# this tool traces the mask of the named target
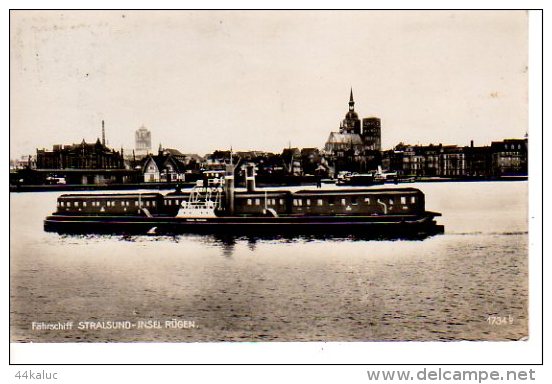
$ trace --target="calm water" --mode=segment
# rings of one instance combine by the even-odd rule
[[[267,240],[244,238],[227,241],[198,235],[169,237],[65,236],[43,232],[42,219],[54,210],[58,193],[37,193],[11,194],[11,284],[11,340],[15,342],[195,341],[350,341],[407,340],[515,340],[528,336],[527,182],[488,183],[432,183],[407,185],[420,188],[426,195],[426,208],[444,214],[438,221],[445,226],[446,234],[419,241],[356,241],[344,239],[319,240],[309,239]],[[32,330],[32,322],[63,323],[73,321],[72,330]],[[77,329],[79,322],[106,322],[103,329]],[[106,329],[108,321],[123,322],[130,329]],[[507,322],[503,324],[488,324],[488,316],[498,316]],[[154,329],[139,328],[139,321],[156,321]],[[174,319],[188,322],[174,329],[165,323]]]

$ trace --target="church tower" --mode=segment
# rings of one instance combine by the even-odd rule
[[[351,87],[349,105],[349,110],[344,119],[340,128],[340,133],[361,134],[361,123],[359,118],[357,114],[354,109],[355,101],[354,103],[353,91]]]

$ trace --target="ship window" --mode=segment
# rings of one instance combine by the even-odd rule
[[[247,205],[252,205],[252,199],[247,199]]]
[[[318,198],[317,203],[318,206],[322,206],[323,204],[323,199],[319,199]]]
[[[410,198],[411,202],[411,204],[414,204],[416,201],[416,197],[415,196],[411,196],[411,200]]]
[[[71,207],[71,203],[69,200],[67,203],[67,207]]]
[[[175,200],[175,205],[178,205],[179,204],[179,200],[177,200],[179,199]]]
[[[139,202],[137,201],[135,201],[135,206],[138,206],[139,204]]]
[[[64,202],[60,202],[59,204],[63,207],[65,206]]]
[[[83,207],[87,207],[87,202],[83,202]]]
[[[255,199],[255,205],[260,205],[260,199]]]
[[[328,204],[330,205],[334,205],[334,199],[333,197],[329,197],[328,200]]]
[[[358,205],[358,202],[356,197],[352,197],[354,198],[351,198],[351,204],[354,205]]]
[[[341,204],[343,205],[347,205],[345,204],[347,203],[345,198],[342,198],[341,200]]]
[[[156,202],[154,201],[151,202],[153,207],[157,206],[156,205]]]
[[[306,205],[310,205],[309,206],[311,205],[311,200],[310,199],[306,199]]]
[[[404,204],[402,205],[406,204],[406,198],[407,197],[403,196],[401,198],[401,204]]]
[[[280,199],[279,201],[280,205],[284,205],[284,199]]]
[[[148,201],[146,201],[145,204],[148,208],[150,206],[150,202]]]
[[[367,203],[370,204],[370,199],[371,198],[367,197],[363,200]]]
[[[391,197],[389,200],[389,204],[392,205],[394,204],[394,201]]]
[[[165,202],[167,206],[168,205],[172,205],[172,201],[170,200],[169,200]]]
[[[78,207],[79,206],[79,202],[77,201],[75,202],[74,203],[75,207]]]

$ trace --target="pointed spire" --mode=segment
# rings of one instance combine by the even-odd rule
[[[353,96],[353,91],[351,86],[350,96],[349,107],[350,112],[351,111],[354,111],[354,104],[355,104]]]

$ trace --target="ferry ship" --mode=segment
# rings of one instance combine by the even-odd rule
[[[301,234],[326,235],[390,235],[394,237],[427,236],[444,232],[444,227],[436,223],[435,219],[440,213],[425,211],[425,196],[420,190],[413,188],[404,188],[313,190],[301,190],[294,192],[283,190],[256,190],[255,185],[255,174],[253,166],[246,166],[246,191],[237,191],[234,186],[234,167],[229,164],[224,175],[205,174],[204,180],[200,180],[195,187],[188,191],[178,190],[166,194],[156,193],[86,194],[63,194],[57,198],[57,210],[44,221],[44,230],[61,233],[147,233],[152,234],[189,233],[276,235]]]

